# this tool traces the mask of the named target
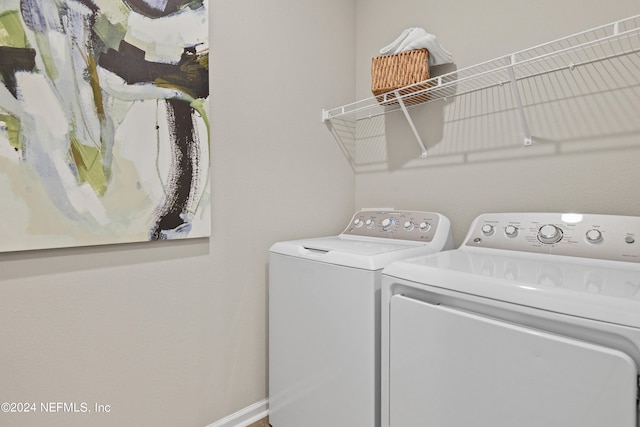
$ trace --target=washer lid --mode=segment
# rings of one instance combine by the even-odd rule
[[[302,258],[326,263],[370,270],[380,270],[390,263],[396,260],[434,253],[435,251],[430,245],[419,242],[381,238],[350,237],[350,236],[342,235],[281,242],[276,243],[270,248],[270,252]]]
[[[603,262],[592,260],[550,255],[526,256],[515,256],[491,253],[471,253],[459,249],[396,262],[384,269],[383,274],[417,283],[544,310],[611,323],[640,328],[640,268],[637,264],[613,261]]]

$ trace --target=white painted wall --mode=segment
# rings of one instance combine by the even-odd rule
[[[0,425],[66,427],[96,425],[111,426],[202,427],[263,399],[267,396],[267,252],[272,242],[305,236],[337,234],[354,211],[354,174],[321,120],[321,107],[348,102],[354,98],[355,2],[338,0],[321,1],[243,0],[211,2],[212,74],[212,162],[213,236],[209,239],[0,254],[0,402],[84,402],[111,405],[109,414],[0,414]]]
[[[532,147],[524,148],[517,117],[509,114],[489,114],[500,101],[501,92],[496,90],[413,108],[411,114],[431,154],[431,158],[422,161],[414,138],[404,118],[395,113],[369,125],[375,138],[364,142],[356,182],[356,207],[390,205],[399,208],[441,211],[453,221],[455,244],[460,244],[473,218],[482,212],[501,211],[575,211],[630,215],[640,215],[640,197],[635,187],[640,180],[640,124],[640,97],[637,87],[620,104],[619,100],[589,99],[585,105],[575,101],[571,108],[560,109],[557,105],[547,105],[537,109],[530,119],[535,142]],[[457,70],[581,31],[640,13],[640,4],[634,0],[621,0],[604,4],[597,0],[543,0],[535,2],[504,0],[463,0],[452,2],[413,0],[357,0],[357,97],[370,97],[370,59],[408,27],[422,27],[434,34],[453,55]],[[548,86],[532,85],[530,91],[561,91],[568,83],[561,80],[547,80]],[[436,74],[454,70],[449,67],[431,69]],[[589,120],[583,119],[580,110],[586,108]]]

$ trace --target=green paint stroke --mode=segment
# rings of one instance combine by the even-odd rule
[[[99,15],[99,16],[93,28],[96,34],[107,47],[114,50],[119,50],[120,43],[124,38],[126,34],[126,26],[121,23],[113,24],[105,15]]]
[[[103,103],[102,88],[101,90],[97,67],[97,64],[94,56],[90,55],[86,58],[87,64],[87,70],[89,78],[90,88],[91,86],[95,107],[96,105],[96,111],[101,121],[104,121],[105,117],[105,111]]]
[[[27,38],[18,10],[11,10],[1,13],[0,14],[0,45],[9,47],[20,48],[28,48],[29,44]]]
[[[57,80],[59,75],[57,67],[53,58],[53,54],[52,47],[50,43],[51,40],[49,36],[46,34],[35,33],[34,35],[38,48],[38,53],[42,59],[44,66],[44,70],[47,76],[53,81]]]
[[[103,196],[107,188],[107,178],[102,163],[102,155],[99,148],[87,146],[81,143],[75,134],[71,134],[71,140],[70,153],[78,172],[78,178],[81,183],[88,183],[99,196]]]
[[[4,122],[8,136],[10,145],[16,150],[22,150],[22,140],[21,136],[20,131],[21,124],[19,119],[12,115],[6,114],[0,114],[0,122]]]
[[[195,10],[203,6],[204,2],[203,0],[193,0],[195,1],[188,2],[185,6],[192,10]]]

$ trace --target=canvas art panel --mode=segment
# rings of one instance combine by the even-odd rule
[[[199,237],[210,236],[209,124],[208,111],[209,92],[208,0],[0,0],[0,251],[9,251]]]

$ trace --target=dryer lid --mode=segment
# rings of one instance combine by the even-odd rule
[[[486,298],[563,314],[627,326],[640,328],[640,266],[634,263],[592,260],[550,255],[526,256],[468,252],[459,249],[396,262],[386,267],[382,274],[429,286],[435,292],[440,288]]]
[[[434,253],[436,251],[427,243],[381,238],[352,237],[343,235],[335,236],[314,238],[274,243],[269,252],[303,258],[320,262],[370,270],[380,270],[390,263],[396,260]]]

